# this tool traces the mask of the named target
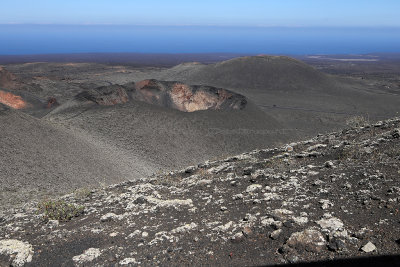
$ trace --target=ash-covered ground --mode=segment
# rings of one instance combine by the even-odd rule
[[[247,266],[294,263],[327,260],[326,265],[332,260],[387,255],[394,257],[381,259],[380,263],[398,267],[400,248],[400,117],[369,125],[359,125],[337,132],[321,135],[305,141],[293,143],[276,148],[257,150],[220,160],[207,162],[176,171],[114,185],[97,190],[83,190],[67,195],[56,201],[27,203],[24,207],[9,210],[0,216],[0,266],[116,266],[159,265],[163,266],[196,265]],[[372,259],[367,259],[364,264],[377,263]]]

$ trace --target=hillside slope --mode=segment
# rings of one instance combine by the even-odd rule
[[[200,162],[213,157],[246,151],[247,147],[257,148],[285,142],[291,133],[283,129],[278,122],[266,115],[252,103],[248,103],[243,110],[207,110],[192,112],[184,112],[135,100],[131,100],[123,105],[106,106],[87,104],[83,106],[67,104],[68,109],[64,109],[62,105],[44,118],[51,123],[74,132],[79,132],[112,146],[119,150],[142,159],[161,169],[166,168],[176,168]],[[138,164],[133,160],[129,165],[133,168]]]
[[[133,265],[196,265],[249,266],[326,260],[325,265],[330,266],[378,265],[397,266],[400,252],[399,204],[400,200],[399,176],[400,170],[400,117],[371,125],[318,136],[309,140],[295,143],[272,149],[257,150],[221,160],[207,162],[178,171],[161,174],[149,178],[117,184],[103,189],[68,195],[54,205],[50,202],[39,211],[36,203],[29,203],[23,208],[5,212],[0,218],[0,263],[6,265],[10,263],[29,266],[68,265],[84,266]],[[378,255],[398,255],[391,257],[348,260],[352,257],[369,257]],[[58,208],[68,204],[71,213],[57,213]],[[41,216],[36,215],[47,208],[47,212]]]
[[[334,86],[336,82],[334,78],[328,76],[318,71],[312,67],[302,62],[289,57],[279,56],[255,56],[251,57],[242,57],[207,65],[192,63],[181,64],[170,69],[165,73],[165,77],[181,77],[189,81],[228,88],[247,90],[289,91],[295,91],[300,92],[306,90],[320,91]]]
[[[284,143],[292,133],[285,131],[277,121],[268,116],[243,96],[222,89],[205,86],[193,87],[177,82],[166,82],[151,80],[141,84],[113,85],[90,88],[82,91],[69,100],[60,99],[60,106],[55,98],[49,98],[55,102],[46,102],[27,92],[20,90],[0,90],[1,113],[0,118],[0,145],[2,152],[0,156],[0,203],[2,208],[20,204],[26,199],[37,199],[47,195],[57,195],[70,192],[79,187],[97,187],[101,184],[107,184],[146,177],[160,170],[176,168],[200,162],[210,158],[239,153],[251,149]]]
[[[45,121],[37,119],[29,115],[5,107],[0,113],[0,145],[1,149],[0,158],[0,201],[2,209],[20,204],[28,199],[38,199],[44,196],[51,196],[69,192],[81,187],[96,187],[103,183],[108,184],[122,181],[142,175],[147,175],[155,171],[149,163],[138,163],[137,169],[133,170],[126,162],[129,158],[124,156],[121,152],[97,140],[92,140],[90,137],[86,138],[78,133],[68,132]]]

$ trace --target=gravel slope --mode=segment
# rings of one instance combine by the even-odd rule
[[[63,105],[41,119],[36,118],[22,112],[6,108],[0,111],[0,181],[0,210],[22,204],[27,199],[38,199],[68,193],[78,188],[92,188],[107,184],[146,177],[161,170],[168,170],[203,161],[207,159],[223,155],[229,155],[257,148],[285,142],[291,133],[281,128],[279,124],[250,103],[244,110],[214,111],[205,111],[188,113],[152,105],[137,101],[113,106],[100,106],[95,104],[71,105],[66,111]]]
[[[18,111],[6,109],[0,111],[0,145],[1,149],[0,156],[0,196],[1,210],[24,202],[28,199],[35,199],[57,195],[70,192],[77,188],[86,187],[97,187],[102,183],[109,184],[122,181],[142,175],[149,175],[154,171],[148,163],[137,163],[146,171],[134,170],[129,167],[128,160],[122,152],[106,144],[77,132],[71,132]]]
[[[124,105],[76,107],[60,112],[55,111],[44,118],[57,126],[70,129],[69,131],[82,133],[95,139],[108,144],[127,154],[133,155],[155,166],[160,170],[175,168],[197,163],[215,157],[245,151],[249,148],[253,149],[285,142],[293,132],[286,131],[273,119],[269,117],[250,102],[243,110],[231,110],[225,111],[221,110],[199,111],[189,113],[153,105],[138,101],[132,100]],[[128,164],[131,168],[141,167],[135,160]]]
[[[330,260],[383,255],[400,255],[399,205],[400,201],[399,173],[400,147],[400,117],[371,125],[318,136],[309,140],[295,143],[272,149],[257,150],[221,160],[207,162],[178,171],[156,175],[150,178],[117,184],[103,189],[67,195],[61,199],[67,203],[84,207],[83,215],[79,212],[72,220],[59,222],[38,213],[37,203],[27,203],[23,209],[9,210],[0,217],[0,263],[7,265],[11,263],[29,266],[87,266],[184,265],[248,266],[326,260],[329,267],[339,263]],[[373,259],[341,261],[344,266],[355,264],[398,266],[399,256]]]

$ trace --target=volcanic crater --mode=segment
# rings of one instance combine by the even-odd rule
[[[184,83],[172,81],[161,81],[154,79],[148,79],[134,83],[134,82],[123,85],[114,85],[98,87],[98,88],[82,92],[77,95],[74,99],[93,102],[99,105],[108,106],[126,103],[131,100],[135,100],[158,106],[175,109],[184,112],[191,112],[203,110],[241,110],[246,107],[247,103],[246,97],[225,89],[209,86],[189,85]]]
[[[160,81],[153,79],[141,81],[135,84],[131,93],[132,97],[137,100],[157,105],[176,109],[185,112],[192,112],[202,110],[240,110],[246,107],[247,101],[245,97],[239,94],[224,89],[207,86],[189,85],[184,83],[172,81]]]

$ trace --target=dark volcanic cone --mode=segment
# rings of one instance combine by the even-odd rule
[[[298,60],[284,56],[256,56],[252,57],[245,57],[237,58],[210,65],[188,64],[182,64],[168,70],[165,78],[169,80],[169,77],[192,84],[204,84],[231,89],[249,90],[284,91],[290,92],[314,90],[318,91],[321,88],[329,88],[333,86],[335,82],[333,79],[310,66]]]

